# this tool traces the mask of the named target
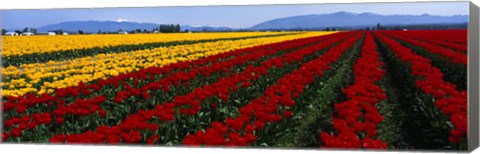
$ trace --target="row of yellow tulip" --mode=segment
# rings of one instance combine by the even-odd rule
[[[35,36],[21,37],[7,36],[3,37],[3,50],[2,57],[13,56],[17,56],[35,53],[46,53],[65,50],[80,49],[84,49],[98,47],[107,47],[123,45],[165,42],[180,41],[189,41],[209,39],[229,38],[238,37],[243,37],[263,35],[272,35],[279,34],[282,32],[261,33],[251,32],[239,33],[182,33],[160,34],[146,34],[124,35],[113,34],[101,35],[78,35],[56,36]]]
[[[162,66],[180,61],[193,60],[208,56],[233,50],[243,48],[293,39],[329,34],[333,32],[310,32],[301,34],[272,37],[238,40],[221,41],[188,45],[182,45],[163,48],[157,48],[149,50],[140,50],[123,53],[109,54],[100,54],[95,56],[80,58],[64,61],[52,61],[45,63],[25,64],[18,68],[13,66],[2,69],[5,80],[1,83],[3,88],[2,96],[14,96],[23,95],[30,92],[39,94],[46,93],[52,93],[57,88],[61,88],[70,86],[74,86],[81,82],[88,82],[99,79],[104,79],[108,77],[115,76],[121,73],[126,73],[154,66]],[[34,85],[39,84],[42,79],[45,82],[36,89]]]

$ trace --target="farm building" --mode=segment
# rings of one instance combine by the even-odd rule
[[[119,31],[118,34],[128,34],[128,32],[124,31]]]
[[[5,35],[8,36],[18,36],[18,33],[14,32],[6,32]]]
[[[31,36],[35,34],[31,32],[30,32],[24,32],[20,35],[23,36]]]

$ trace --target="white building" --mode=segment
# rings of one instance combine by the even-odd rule
[[[119,31],[118,34],[128,34],[128,32],[124,31]]]
[[[6,31],[5,36],[18,36],[18,33],[14,32],[7,32]]]
[[[35,34],[31,32],[30,32],[24,32],[20,35],[23,36],[31,36]]]
[[[63,32],[62,35],[69,35],[69,33],[65,32]]]

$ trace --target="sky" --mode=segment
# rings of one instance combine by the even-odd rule
[[[362,13],[367,12],[384,15],[418,15],[425,14],[445,16],[460,15],[468,15],[469,9],[468,2],[418,2],[414,3],[367,3],[345,4],[278,5],[213,6],[168,7],[119,8],[100,8],[78,9],[54,9],[32,10],[0,10],[2,28],[11,29],[16,29],[26,27],[39,27],[66,21],[85,21],[89,20],[106,21],[119,21],[142,22],[161,24],[202,25],[215,26],[226,26],[236,28],[247,28],[262,22],[277,18],[313,14],[325,14],[343,11],[355,13]]]

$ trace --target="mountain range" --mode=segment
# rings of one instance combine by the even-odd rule
[[[125,30],[146,29],[150,30],[154,27],[158,27],[158,24],[150,23],[145,23],[127,22],[105,21],[69,21],[67,22],[62,22],[57,24],[47,25],[42,27],[38,27],[36,31],[51,31],[61,29],[64,31],[69,31],[73,32],[76,31],[81,30],[85,32],[96,32],[100,30],[103,31],[110,31]]]
[[[37,31],[52,31],[60,29],[64,31],[71,32],[75,32],[81,30],[85,32],[94,33],[100,31],[111,31],[111,32],[120,30],[129,31],[139,29],[143,30],[144,29],[151,30],[156,27],[159,27],[160,24],[152,23],[146,23],[130,22],[124,21],[120,22],[116,21],[70,21],[66,22],[63,22],[55,24],[48,25],[37,28]],[[200,26],[181,25],[181,31],[187,30],[192,31],[227,31],[232,30],[232,28],[226,27],[201,26]]]
[[[264,29],[281,29],[304,28],[314,28],[337,27],[350,27],[369,26],[373,26],[380,22],[382,26],[383,25],[400,25],[423,24],[435,24],[458,23],[464,23],[468,22],[468,16],[464,15],[446,16],[435,16],[426,14],[418,15],[382,15],[371,13],[364,13],[358,14],[346,12],[336,12],[338,13],[326,14],[318,14],[297,16],[275,19],[263,22],[253,26],[249,29],[257,30]]]
[[[359,14],[347,12],[335,12],[337,13],[323,14],[316,14],[296,16],[269,20],[255,25],[251,27],[242,28],[248,30],[288,29],[301,28],[314,28],[337,27],[351,27],[374,26],[378,23],[385,25],[398,25],[421,24],[436,24],[459,23],[464,23],[468,22],[468,15],[442,16],[438,16],[425,14],[421,15],[382,15],[371,13],[361,13]],[[160,25],[156,23],[147,23],[129,22],[125,21],[121,22],[115,21],[70,21],[39,27],[38,26],[37,31],[51,31],[61,29],[65,31],[75,32],[79,30],[92,33],[99,31],[110,31],[144,29],[150,30]],[[182,25],[180,30],[199,31],[222,31],[237,30],[238,28],[208,26],[202,26]]]

